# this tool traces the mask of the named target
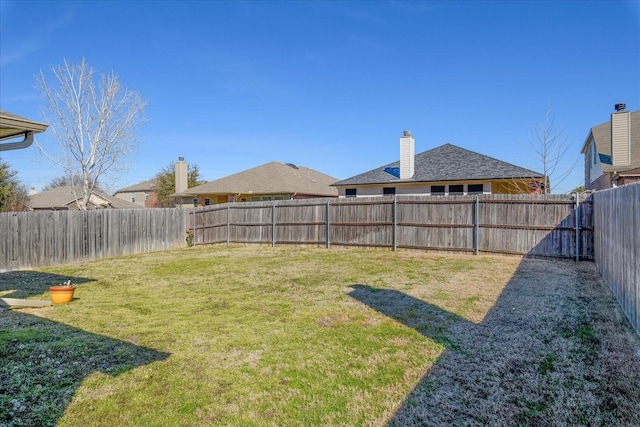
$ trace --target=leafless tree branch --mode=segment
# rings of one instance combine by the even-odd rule
[[[97,76],[84,58],[78,63],[72,63],[65,60],[62,65],[52,68],[53,78],[50,82],[42,70],[36,77],[36,86],[48,103],[43,112],[53,137],[57,140],[59,151],[54,153],[38,144],[42,152],[56,164],[62,167],[68,177],[81,209],[86,209],[90,197],[96,186],[98,179],[107,173],[123,169],[124,165],[139,146],[140,142],[135,133],[146,120],[144,115],[146,103],[137,92],[126,89],[121,85],[117,74],[113,72]]]

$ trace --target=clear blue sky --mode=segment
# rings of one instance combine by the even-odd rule
[[[60,64],[64,58],[77,63],[83,56],[97,71],[117,71],[123,84],[139,92],[148,102],[148,122],[139,134],[143,142],[130,172],[109,185],[111,191],[152,178],[160,169],[182,157],[199,166],[203,179],[212,180],[272,161],[288,162],[310,167],[342,180],[399,159],[399,138],[404,130],[411,130],[416,140],[416,153],[449,143],[538,171],[543,167],[528,143],[533,129],[543,122],[548,100],[570,149],[565,159],[567,166],[578,160],[575,170],[554,192],[565,192],[583,183],[582,146],[591,127],[609,120],[615,103],[626,102],[628,110],[640,110],[640,2],[473,2],[333,1],[329,2],[119,1],[0,1],[0,108],[39,121],[44,102],[34,87],[34,74]],[[33,147],[1,153],[23,183],[38,190],[61,173]],[[44,146],[55,143],[46,133],[37,138]]]

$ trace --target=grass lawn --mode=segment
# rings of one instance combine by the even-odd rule
[[[216,246],[129,256],[28,271],[0,273],[0,297],[48,299],[48,286],[69,279],[78,284],[73,303],[43,308],[0,310],[0,426],[47,425],[78,426],[175,426],[228,425],[236,426],[531,425],[640,425],[640,339],[635,335],[591,263],[526,260],[514,257],[438,255],[407,251]]]

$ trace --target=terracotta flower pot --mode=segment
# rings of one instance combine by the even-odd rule
[[[50,288],[51,300],[53,304],[63,303],[67,303],[72,301],[74,292],[76,287],[70,286],[51,286]]]

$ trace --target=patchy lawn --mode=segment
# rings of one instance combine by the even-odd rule
[[[29,271],[0,273],[0,297],[48,299],[48,286],[69,279],[78,284],[74,302],[41,309],[0,310],[0,426],[45,425],[227,425],[250,426],[281,425],[640,425],[640,343],[592,264],[485,256],[437,255],[405,251],[251,247],[206,247],[117,258]]]

